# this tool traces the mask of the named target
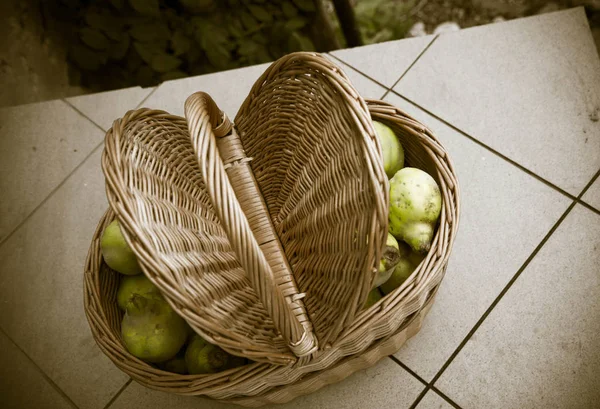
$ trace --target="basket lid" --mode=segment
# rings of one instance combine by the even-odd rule
[[[102,163],[106,179],[106,190],[110,206],[120,223],[124,237],[135,253],[146,275],[161,291],[167,301],[190,325],[195,331],[232,354],[244,356],[256,361],[277,364],[289,364],[315,350],[316,344],[311,331],[307,331],[292,310],[302,313],[303,307],[294,294],[281,294],[278,287],[268,280],[273,275],[260,269],[267,279],[266,283],[256,283],[246,270],[255,271],[265,265],[258,251],[251,252],[247,242],[237,243],[241,249],[248,249],[252,267],[241,265],[249,259],[240,258],[230,243],[230,231],[223,228],[219,210],[232,207],[214,205],[206,186],[203,172],[191,141],[186,120],[162,111],[141,109],[128,112],[124,117],[116,121],[106,135]],[[201,109],[204,115],[198,123],[211,119],[208,115],[209,109]],[[242,223],[243,214],[238,211],[238,219],[232,226]],[[217,128],[217,136],[223,128]]]
[[[144,109],[129,112],[107,132],[103,161],[109,202],[122,226],[124,236],[140,260],[146,276],[157,285],[169,303],[199,333],[231,353],[269,363],[288,364],[330,344],[361,308],[373,282],[387,229],[387,181],[380,158],[380,149],[365,104],[343,73],[328,60],[314,53],[295,53],[274,62],[257,81],[236,117],[236,130],[207,94],[195,93],[185,102],[186,120],[160,111]]]
[[[387,233],[388,213],[388,183],[381,159],[381,152],[367,105],[341,70],[327,58],[315,53],[302,52],[290,54],[274,62],[256,82],[235,118],[235,123],[243,148],[251,159],[250,165],[299,292],[306,295],[303,300],[321,348],[326,348],[360,311],[372,286]]]

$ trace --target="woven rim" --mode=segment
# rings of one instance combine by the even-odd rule
[[[429,172],[439,184],[444,203],[438,229],[427,257],[405,283],[371,307],[360,312],[353,323],[346,328],[330,349],[317,353],[308,365],[297,364],[283,367],[261,363],[257,363],[211,375],[177,375],[157,369],[129,354],[123,346],[120,336],[120,322],[122,314],[115,303],[119,276],[103,264],[100,254],[99,239],[102,231],[115,215],[110,210],[101,221],[92,241],[86,264],[84,288],[85,310],[95,340],[106,355],[120,368],[137,381],[153,389],[187,395],[202,395],[218,399],[229,399],[241,404],[253,406],[271,402],[275,399],[289,400],[295,396],[310,392],[337,379],[324,372],[346,357],[357,357],[359,362],[362,354],[376,354],[378,347],[386,355],[398,349],[406,339],[401,338],[390,347],[379,346],[386,339],[405,330],[414,316],[424,310],[437,290],[444,273],[457,229],[459,218],[459,191],[453,166],[445,150],[431,131],[401,110],[385,102],[368,100],[368,106],[373,118],[392,127],[402,141],[405,148],[407,165],[420,167]],[[284,385],[294,384],[312,373],[313,380],[305,386],[292,388],[276,396],[269,393]]]
[[[246,154],[253,158],[250,163],[265,203],[300,292],[305,295],[304,302],[322,350],[331,346],[342,331],[352,323],[364,304],[375,277],[388,226],[388,181],[380,159],[381,151],[366,104],[341,70],[325,57],[314,53],[292,53],[278,60],[270,66],[256,82],[237,114],[235,124]]]
[[[406,341],[418,333],[434,301],[432,296],[427,303],[418,313],[413,316],[407,325],[388,337],[379,340],[360,354],[349,356],[327,369],[306,376],[294,383],[272,389],[256,397],[245,397],[225,400],[223,401],[246,407],[260,407],[267,404],[281,404],[286,403],[298,397],[312,393],[326,386],[343,380],[360,370],[373,366],[382,359],[397,352]]]

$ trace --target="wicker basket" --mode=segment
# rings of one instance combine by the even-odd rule
[[[102,160],[110,209],[101,221],[92,241],[85,272],[85,309],[95,340],[108,357],[135,380],[151,388],[186,395],[201,395],[253,407],[268,403],[281,403],[339,380],[393,352],[418,331],[442,279],[458,225],[459,195],[454,169],[443,147],[428,129],[397,108],[380,101],[363,101],[344,74],[332,62],[314,53],[294,53],[274,62],[255,84],[235,119],[235,127],[206,93],[192,94],[185,103],[186,119],[148,108],[129,112],[108,131]],[[178,375],[158,369],[130,355],[121,343],[120,326],[122,315],[115,300],[120,277],[103,263],[99,242],[102,231],[116,216],[126,239],[135,252],[146,275],[159,288],[171,306],[203,337],[233,354],[256,361],[245,366],[210,375]],[[403,285],[368,309],[361,309],[373,282],[387,232],[388,184],[371,118],[388,124],[400,138],[405,149],[407,165],[424,169],[436,179],[444,198],[439,225],[427,257]]]

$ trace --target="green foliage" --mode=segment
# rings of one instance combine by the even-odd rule
[[[272,16],[267,9],[263,7],[258,5],[251,4],[247,6],[250,11],[250,12],[258,21],[263,22],[269,23],[273,20]]]
[[[105,35],[99,30],[87,27],[83,27],[80,33],[80,37],[84,44],[95,50],[106,50],[109,46],[109,42]]]
[[[293,0],[294,4],[301,10],[307,12],[311,12],[315,11],[315,5],[313,1],[311,0]]]
[[[128,0],[133,9],[141,15],[158,17],[160,15],[159,0]]]
[[[62,20],[73,28],[66,30],[78,36],[69,53],[70,61],[81,70],[84,84],[96,88],[113,88],[138,84],[145,86],[172,79],[271,61],[289,52],[301,50],[314,50],[314,43],[308,35],[311,21],[314,17],[315,5],[314,0],[77,0],[48,0],[59,5],[63,15],[68,5],[69,19]]]
[[[151,66],[153,70],[159,73],[166,73],[174,70],[178,68],[182,64],[182,60],[174,56],[164,53],[160,53],[155,55],[154,55],[152,59]]]
[[[369,44],[404,38],[412,24],[409,14],[410,10],[416,5],[414,0],[401,1],[389,0],[360,0],[355,7],[355,12],[358,25],[365,43]]]

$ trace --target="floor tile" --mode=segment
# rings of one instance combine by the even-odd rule
[[[600,399],[598,376],[600,369],[600,276],[597,271],[600,260],[600,216],[577,204],[492,312],[435,385],[443,392],[447,392],[463,408],[497,407],[500,401],[503,408],[596,408]]]
[[[102,353],[93,340],[83,309],[82,281],[85,258],[97,222],[108,206],[105,196],[104,178],[100,166],[101,149],[98,149],[0,248],[0,297],[2,304],[0,311],[0,325],[6,332],[81,409],[102,408],[126,381],[128,377],[121,372]]]
[[[461,192],[461,217],[458,232],[445,277],[432,308],[419,334],[410,340],[395,356],[426,380],[430,381],[500,292],[570,204],[570,200],[547,186],[391,93],[386,99],[411,114],[434,131],[448,151],[455,165]]]
[[[429,390],[424,397],[419,403],[416,407],[416,409],[451,409],[454,407],[447,402],[438,394],[434,390]]]
[[[387,42],[365,46],[333,51],[332,54],[351,66],[355,68],[381,83],[387,87],[392,87],[395,83],[433,39],[434,36],[419,37]]]
[[[80,164],[84,159],[103,138],[102,132],[88,120],[82,116],[62,101],[51,101],[36,104],[0,109],[0,189],[2,196],[0,203],[0,242],[24,220],[76,166]]]
[[[395,89],[401,94],[575,196],[579,194],[598,169],[600,152],[600,63],[583,8],[578,8],[565,11],[464,30],[439,37],[412,68]]]
[[[600,176],[592,185],[584,195],[582,198],[582,200],[594,207],[598,210],[600,210]]]
[[[201,91],[208,93],[214,99],[217,104],[232,120],[254,84],[263,72],[269,67],[270,63],[199,76],[169,81],[161,84],[155,92],[144,102],[143,106],[148,108],[164,110],[172,114],[183,116],[185,100],[193,93]]]
[[[130,88],[68,98],[66,100],[104,129],[107,130],[111,127],[114,120],[120,118],[128,111],[136,108],[141,101],[149,95],[153,88],[130,87]]]
[[[386,89],[357,71],[332,56],[325,54],[327,58],[328,58],[342,70],[350,80],[354,87],[363,98],[376,99],[380,99],[386,91]]]
[[[49,383],[35,366],[14,344],[10,339],[0,332],[0,364],[0,395],[2,399],[2,408],[7,409],[38,408],[43,409],[63,409],[72,408],[71,404]]]
[[[386,358],[373,367],[358,372],[340,383],[330,385],[310,395],[299,397],[292,401],[282,405],[269,405],[264,408],[291,409],[344,409],[367,408],[408,408],[416,398],[423,388],[422,384],[394,362]],[[183,397],[154,391],[135,383],[128,386],[111,407],[111,409],[127,409],[133,407],[142,407],[146,409],[173,407],[184,409],[200,408],[207,409],[237,409],[241,406],[220,403],[197,397]]]

